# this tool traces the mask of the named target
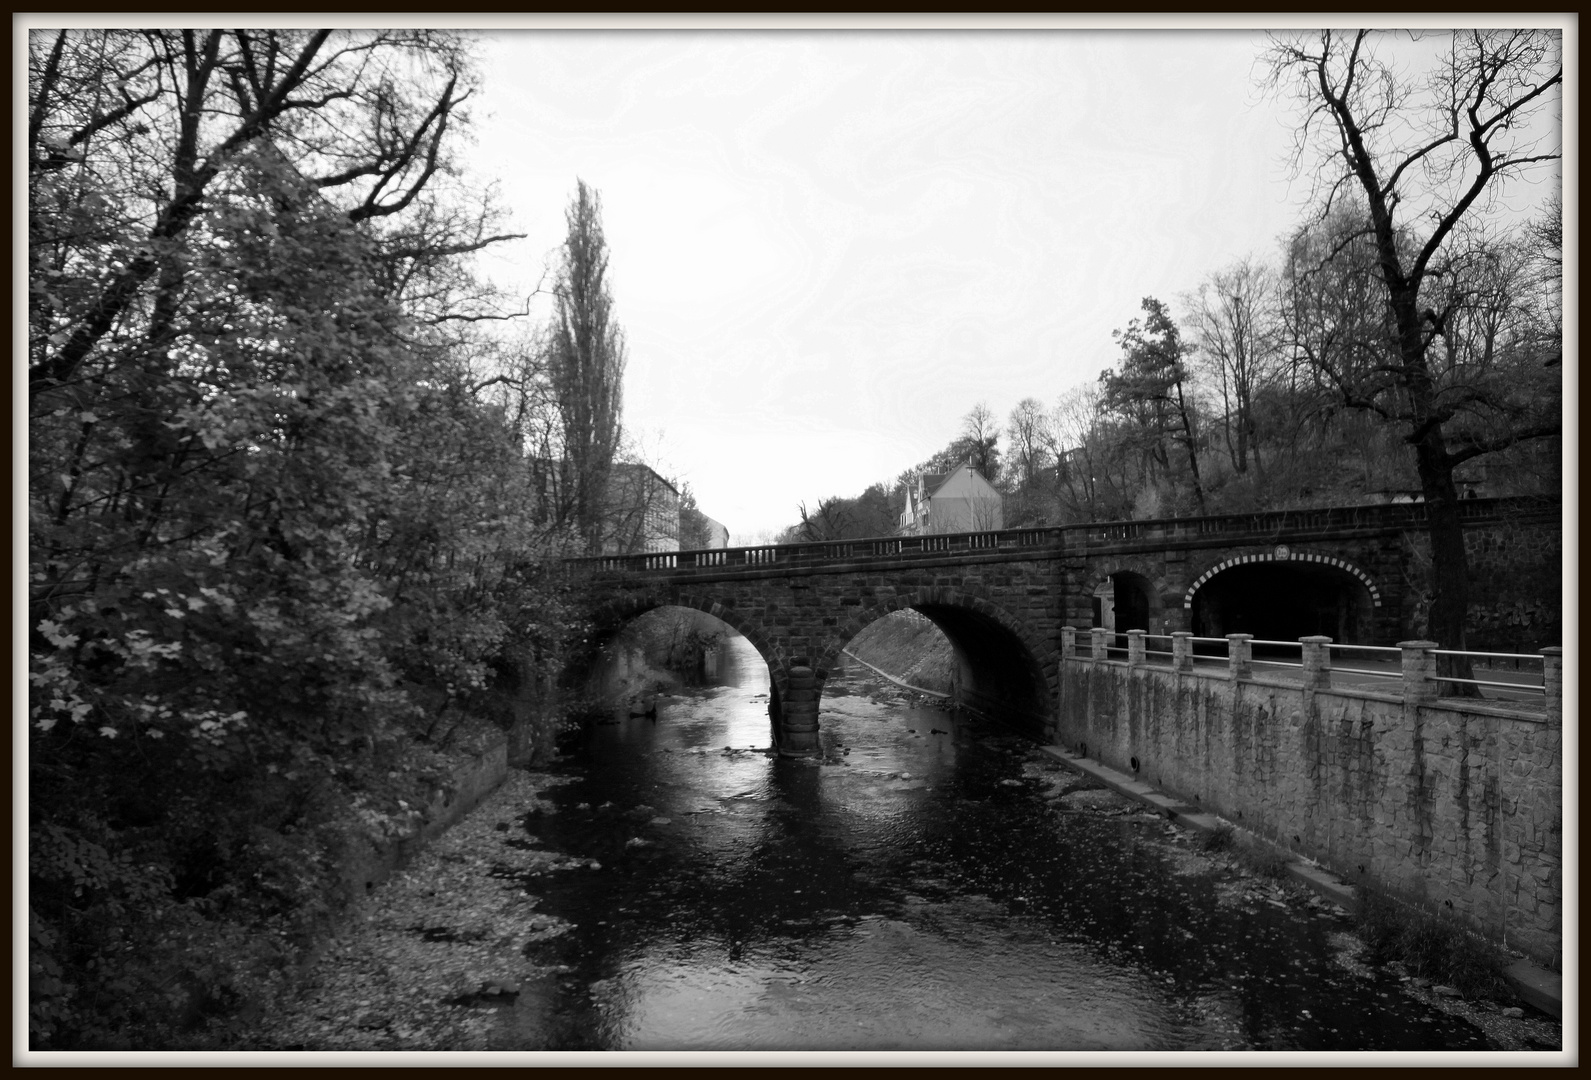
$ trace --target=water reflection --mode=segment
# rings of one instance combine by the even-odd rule
[[[523,994],[497,1035],[502,1049],[1032,1049],[1400,1048],[1484,1046],[1477,1032],[1442,1014],[1425,1014],[1390,986],[1356,979],[1331,964],[1329,936],[1343,927],[1306,912],[1223,903],[1213,876],[1178,865],[1169,826],[1144,814],[1112,818],[1056,812],[1021,778],[1026,742],[941,711],[872,700],[871,682],[837,675],[824,695],[820,761],[780,760],[769,752],[766,668],[746,641],[729,643],[728,686],[665,702],[658,719],[592,727],[570,758],[578,779],[552,793],[561,811],[529,819],[526,828],[546,845],[601,862],[602,870],[548,874],[529,883],[545,910],[577,923],[573,932],[533,947],[532,960],[559,967],[559,975]]]

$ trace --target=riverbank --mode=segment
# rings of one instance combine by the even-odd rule
[[[463,1051],[488,1049],[497,1007],[513,1002],[525,984],[551,973],[525,960],[526,946],[566,933],[569,924],[537,913],[538,898],[523,889],[522,875],[551,869],[592,869],[530,844],[518,822],[525,814],[548,807],[538,796],[564,779],[549,774],[511,770],[506,779],[471,812],[352,909],[295,987],[282,987],[279,1005],[242,1034],[237,1044],[224,1049],[316,1051]]]

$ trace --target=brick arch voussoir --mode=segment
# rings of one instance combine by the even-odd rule
[[[1057,653],[1053,646],[1042,636],[1033,631],[1025,622],[1013,615],[997,602],[982,593],[963,587],[938,587],[920,592],[932,594],[905,605],[914,606],[919,603],[933,603],[970,610],[995,622],[1021,642],[1032,658],[1042,666]]]
[[[1334,567],[1357,579],[1369,592],[1373,607],[1380,608],[1382,604],[1382,592],[1372,575],[1348,560],[1324,552],[1288,550],[1283,556],[1273,550],[1254,552],[1228,557],[1207,568],[1194,579],[1184,594],[1183,608],[1191,612],[1195,595],[1209,580],[1225,570],[1241,565],[1270,562],[1279,563],[1309,563]]]
[[[831,637],[814,667],[820,687],[836,663],[843,648],[860,630],[891,613],[927,605],[956,607],[971,611],[990,619],[1011,634],[1024,648],[1040,682],[1053,692],[1057,685],[1058,653],[1054,646],[992,600],[968,589],[942,586],[927,586],[912,590],[896,593],[862,609]],[[863,620],[863,611],[870,616]]]
[[[774,638],[760,623],[743,617],[735,608],[724,605],[721,600],[707,594],[681,592],[656,593],[649,592],[630,594],[612,603],[599,607],[594,614],[599,624],[618,628],[657,608],[672,606],[695,610],[717,618],[750,642],[772,671],[781,668]]]

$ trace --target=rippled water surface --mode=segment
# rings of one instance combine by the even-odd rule
[[[1348,928],[1340,917],[1263,900],[1232,901],[1232,881],[1192,854],[1187,838],[1151,814],[1079,814],[1041,796],[1029,742],[949,713],[872,700],[883,687],[863,669],[831,677],[823,698],[821,761],[781,760],[768,753],[767,671],[749,644],[736,638],[726,678],[739,683],[665,700],[658,717],[595,725],[565,752],[573,781],[550,792],[559,811],[526,819],[533,842],[601,865],[540,875],[528,884],[546,911],[574,922],[572,932],[534,946],[534,958],[559,970],[504,1012],[496,1042],[502,1049],[818,1049],[1099,1050],[1484,1048],[1478,1030],[1400,995],[1395,979],[1356,977],[1332,960],[1332,941]]]

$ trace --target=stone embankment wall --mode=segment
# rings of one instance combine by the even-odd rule
[[[507,774],[509,746],[505,737],[493,741],[478,752],[460,760],[440,787],[435,790],[410,831],[379,840],[368,838],[351,841],[341,863],[344,886],[350,896],[362,895],[404,866],[445,831],[460,820],[501,784]]]
[[[943,694],[951,691],[955,668],[952,644],[932,621],[910,609],[892,613],[868,625],[850,641],[848,649],[856,657],[911,686]]]
[[[1541,715],[1450,701],[1417,704],[1389,694],[1331,690],[1085,659],[1063,661],[1056,741],[1166,790],[1320,863],[1346,880],[1447,915],[1556,969],[1562,961],[1562,713]]]

